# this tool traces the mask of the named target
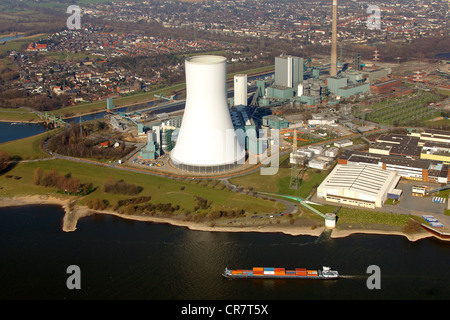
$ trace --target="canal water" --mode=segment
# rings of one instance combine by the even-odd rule
[[[46,131],[46,126],[34,123],[26,124],[28,123],[20,123],[0,122],[0,143],[16,140],[29,137],[42,133]]]
[[[182,227],[125,220],[107,215],[96,215],[79,220],[77,231],[64,233],[61,228],[64,211],[58,206],[32,206],[0,208],[0,255],[2,259],[0,266],[0,299],[52,299],[137,300],[307,300],[326,299],[330,300],[415,299],[450,299],[450,245],[433,238],[411,242],[401,236],[367,235],[359,234],[337,239],[257,233],[228,233],[192,231]],[[225,267],[236,269],[250,268],[254,266],[296,268],[320,268],[325,265],[338,270],[343,278],[330,281],[294,280],[229,280],[220,275]],[[68,277],[67,268],[73,264],[80,268],[81,289],[68,290],[66,283]],[[371,264],[380,268],[380,289],[369,289],[367,285],[368,278],[373,274],[366,271]]]

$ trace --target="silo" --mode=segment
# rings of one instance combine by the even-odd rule
[[[245,74],[238,74],[234,76],[234,105],[237,106],[247,106],[248,100],[248,88],[247,75]]]
[[[297,96],[299,97],[303,95],[303,84],[298,84],[297,91]]]
[[[170,155],[172,164],[181,170],[198,173],[212,173],[230,170],[245,162],[245,149],[238,141],[232,122],[227,103],[226,68],[226,58],[220,56],[202,55],[187,58],[185,62],[186,90],[186,101],[185,110],[176,144]]]

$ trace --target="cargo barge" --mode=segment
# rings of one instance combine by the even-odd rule
[[[251,270],[231,270],[226,268],[223,274],[223,276],[230,279],[245,278],[253,278],[290,279],[339,279],[339,272],[332,270],[328,267],[325,267],[321,270],[309,270],[305,268],[297,268],[293,270],[287,270],[284,268],[279,268],[255,267]]]

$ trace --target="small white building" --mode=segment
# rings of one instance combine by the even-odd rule
[[[323,147],[315,145],[311,146],[308,146],[308,149],[313,152],[314,152],[315,155],[319,155],[322,154],[323,150]]]
[[[325,156],[329,157],[334,158],[338,155],[338,151],[339,151],[337,147],[331,147],[325,150]]]
[[[313,113],[312,118],[307,121],[309,125],[331,125],[337,122],[337,118],[336,116],[332,116],[321,114],[314,114]]]
[[[312,160],[308,162],[308,167],[310,168],[323,170],[326,169],[327,163],[326,161],[315,159]]]
[[[347,139],[343,139],[345,140],[342,140],[334,142],[334,146],[339,147],[337,148],[342,148],[347,147],[353,145],[353,141]]]

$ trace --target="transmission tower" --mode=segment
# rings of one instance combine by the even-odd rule
[[[374,52],[374,56],[373,60],[378,61],[376,60],[380,60],[379,56],[379,52],[376,48]]]
[[[300,182],[299,178],[300,170],[298,167],[298,163],[297,144],[297,129],[295,124],[294,129],[293,146],[292,155],[293,163],[291,169],[290,189],[292,189],[297,190],[300,186]]]

